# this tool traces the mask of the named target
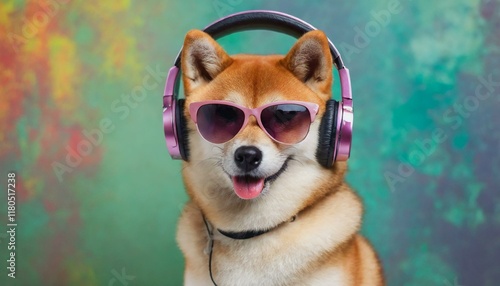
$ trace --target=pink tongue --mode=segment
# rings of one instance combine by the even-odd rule
[[[261,178],[255,178],[244,176],[234,176],[232,178],[234,190],[237,195],[242,199],[246,200],[255,198],[260,195],[264,187],[264,178],[260,179]]]

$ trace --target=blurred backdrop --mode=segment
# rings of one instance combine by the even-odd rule
[[[500,0],[455,0],[433,1],[387,0],[331,1],[251,1],[233,0],[135,1],[3,0],[0,4],[0,179],[4,193],[0,198],[0,226],[1,285],[182,285],[183,260],[174,240],[179,213],[186,200],[180,174],[181,163],[170,159],[165,146],[161,117],[164,80],[188,30],[203,27],[222,16],[247,9],[272,9],[292,14],[325,31],[339,49],[351,72],[356,113],[354,140],[348,181],[364,199],[365,217],[362,231],[373,243],[381,258],[389,285],[441,285],[446,286],[499,285],[500,223],[500,131]],[[256,31],[223,38],[219,42],[231,53],[286,53],[295,40],[290,37],[271,32]],[[16,279],[7,278],[7,173],[16,172]]]

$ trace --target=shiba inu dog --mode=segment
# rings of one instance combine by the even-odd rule
[[[183,210],[178,227],[177,240],[185,258],[185,285],[384,285],[381,266],[372,247],[359,233],[363,210],[361,200],[344,181],[346,162],[336,162],[332,168],[325,168],[316,161],[320,120],[325,111],[326,101],[331,98],[332,76],[332,60],[326,36],[320,31],[312,31],[303,35],[285,56],[229,55],[207,34],[197,29],[187,33],[182,51],[182,77],[185,93],[184,113],[189,141],[189,161],[183,163],[183,179],[190,199]]]

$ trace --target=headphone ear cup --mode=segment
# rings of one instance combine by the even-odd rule
[[[189,159],[189,142],[188,135],[186,117],[185,119],[184,113],[185,99],[178,99],[177,101],[175,113],[175,120],[179,149],[181,156],[183,160],[188,161]]]
[[[317,150],[316,155],[317,160],[323,167],[327,168],[331,168],[335,160],[334,155],[334,150],[335,152],[337,134],[336,133],[338,109],[339,103],[335,100],[331,99],[326,102],[326,109],[321,121],[319,128],[319,137]]]

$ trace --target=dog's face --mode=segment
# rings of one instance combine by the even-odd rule
[[[320,167],[315,157],[317,147],[319,123],[324,112],[326,102],[331,96],[332,74],[332,60],[326,36],[320,31],[309,32],[299,39],[286,56],[264,56],[242,55],[230,57],[208,34],[194,29],[187,34],[182,53],[183,80],[186,97],[186,111],[190,160],[184,164],[183,173],[188,194],[207,214],[213,220],[218,220],[218,224],[233,229],[243,229],[257,225],[262,226],[262,220],[269,220],[269,226],[277,221],[286,219],[289,214],[306,206],[314,197],[321,196],[325,191],[324,183],[333,171]],[[297,144],[282,144],[271,138],[259,125],[255,117],[250,115],[247,125],[229,141],[217,144],[209,142],[201,136],[188,110],[191,103],[214,100],[223,100],[248,108],[256,108],[278,101],[300,101],[318,104],[318,113],[305,138]],[[252,219],[244,217],[253,212]],[[232,220],[239,220],[238,225],[233,224]]]

